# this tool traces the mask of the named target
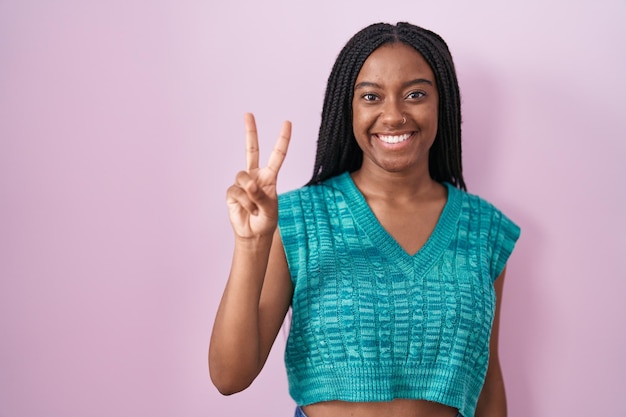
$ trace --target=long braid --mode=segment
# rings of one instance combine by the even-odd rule
[[[352,102],[355,81],[362,66],[371,53],[383,44],[401,42],[412,46],[423,56],[433,71],[439,94],[438,133],[431,149],[429,158],[430,174],[433,179],[440,182],[447,181],[462,189],[467,189],[462,174],[461,147],[461,117],[459,88],[453,61],[445,41],[438,35],[428,30],[406,23],[399,23],[395,25],[377,23],[364,28],[352,37],[340,52],[329,76],[323,108],[313,175],[308,184],[315,184],[347,171],[352,172],[360,168],[362,161],[362,152],[356,142],[352,128]]]

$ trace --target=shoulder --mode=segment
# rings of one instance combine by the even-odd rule
[[[519,237],[521,230],[519,226],[496,206],[486,199],[480,196],[456,188],[448,184],[449,193],[458,200],[461,207],[460,212],[460,221],[467,223],[472,224],[481,231],[496,239],[500,239],[503,234],[515,241]]]
[[[322,196],[329,193],[340,192],[345,188],[346,178],[349,174],[348,173],[344,173],[326,180],[317,184],[307,185],[281,193],[278,197],[279,201],[279,205],[289,205],[301,200],[311,198],[315,196]]]
[[[493,279],[496,279],[502,271],[520,235],[521,231],[520,227],[512,220],[493,204],[480,196],[457,189],[450,192],[454,192],[461,201],[461,209],[460,222],[468,229],[472,229],[476,231],[480,240],[486,249],[490,257],[490,271]]]
[[[308,185],[289,191],[282,193],[278,196],[278,225],[282,232],[286,234],[290,232],[296,233],[301,233],[304,228],[313,229],[326,219],[335,216],[338,210],[338,201],[345,201],[343,194],[349,189],[349,174],[342,174],[326,180],[318,184]]]
[[[459,189],[447,184],[449,191],[449,201],[456,201],[460,209],[457,226],[461,236],[474,242],[477,249],[493,282],[501,274],[520,236],[521,230],[519,226],[492,203],[477,195]]]
[[[444,183],[448,188],[449,192],[457,195],[464,205],[470,206],[474,206],[488,210],[498,210],[495,206],[487,200],[480,196],[464,190],[458,188],[448,183]]]
[[[449,193],[454,194],[456,199],[458,199],[466,215],[478,215],[497,218],[506,217],[503,212],[488,200],[480,196],[457,188],[449,184],[445,184],[448,186]]]

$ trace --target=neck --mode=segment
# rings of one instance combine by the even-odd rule
[[[355,184],[363,194],[367,197],[381,198],[387,200],[409,200],[425,198],[441,191],[442,186],[431,178],[427,166],[424,170],[408,172],[390,172],[380,169],[367,169],[362,168],[352,173],[352,177]]]

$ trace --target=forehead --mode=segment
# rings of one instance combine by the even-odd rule
[[[372,52],[364,63],[357,77],[357,82],[365,80],[379,82],[410,78],[425,78],[431,80],[434,85],[435,79],[434,74],[430,66],[419,52],[412,47],[404,43],[397,42],[383,45]]]

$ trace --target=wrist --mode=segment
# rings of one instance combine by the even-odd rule
[[[272,247],[271,246],[273,238],[273,233],[268,233],[254,236],[246,237],[235,235],[235,246],[240,249],[247,250],[245,249],[256,251],[260,249]]]

